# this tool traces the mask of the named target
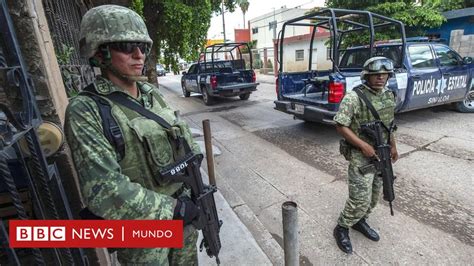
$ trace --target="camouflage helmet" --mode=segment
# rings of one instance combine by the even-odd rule
[[[147,43],[151,46],[153,42],[149,36],[146,26],[142,18],[135,12],[125,7],[114,5],[103,5],[88,10],[82,19],[80,29],[80,38],[79,42],[81,55],[89,59],[95,55],[100,45],[113,42],[143,42]]]
[[[364,80],[366,75],[377,74],[381,74],[385,73],[389,74],[389,78],[393,77],[394,73],[394,68],[392,60],[389,59],[385,57],[379,56],[370,58],[364,63],[362,72],[361,73],[361,79]]]

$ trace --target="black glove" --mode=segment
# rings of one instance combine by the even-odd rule
[[[176,219],[183,220],[184,225],[188,225],[192,223],[192,222],[199,214],[199,210],[198,208],[191,199],[187,196],[182,196],[177,199],[177,204],[174,210],[174,214],[173,219]]]

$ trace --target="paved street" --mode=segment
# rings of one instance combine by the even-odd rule
[[[256,77],[262,83],[248,101],[242,101],[238,97],[219,100],[214,106],[204,106],[200,95],[192,94],[190,98],[184,98],[181,91],[180,76],[159,77],[161,91],[173,107],[180,110],[183,117],[195,127],[200,129],[202,119],[210,119],[214,144],[223,152],[216,160],[217,182],[224,196],[239,217],[252,233],[260,246],[274,264],[283,264],[281,250],[275,248],[270,242],[275,241],[282,246],[281,204],[290,199],[298,203],[300,234],[300,262],[305,265],[338,264],[471,264],[474,259],[473,183],[474,137],[474,114],[461,114],[446,106],[410,112],[397,115],[398,130],[396,134],[401,158],[393,167],[397,176],[394,206],[395,216],[391,217],[387,202],[382,201],[369,220],[369,224],[381,234],[380,242],[372,242],[351,229],[350,234],[354,249],[354,255],[346,255],[337,248],[331,232],[347,197],[346,162],[339,153],[338,144],[340,138],[332,126],[302,122],[273,109],[276,97],[274,84],[264,83],[273,81],[272,77]]]

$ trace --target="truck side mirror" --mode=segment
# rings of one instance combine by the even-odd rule
[[[464,57],[463,60],[463,64],[471,64],[472,62],[472,57]]]
[[[182,75],[184,75],[188,72],[184,71],[183,70]]]

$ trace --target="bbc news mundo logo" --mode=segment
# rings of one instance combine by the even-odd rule
[[[10,247],[15,248],[47,248],[78,247],[89,248],[102,247],[125,248],[181,248],[183,245],[183,224],[181,220],[164,220],[160,221],[156,220],[9,220],[9,229]]]
[[[55,226],[48,227],[42,226],[17,226],[16,229],[16,241],[66,241],[66,227],[62,226],[61,227]]]

